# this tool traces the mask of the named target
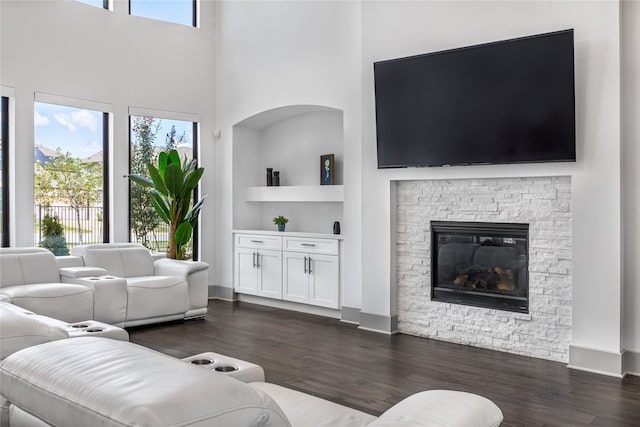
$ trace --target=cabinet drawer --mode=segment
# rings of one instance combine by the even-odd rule
[[[236,247],[240,248],[269,249],[278,250],[282,249],[282,237],[278,236],[261,235],[243,234],[236,234]]]
[[[322,254],[333,255],[338,255],[338,240],[328,239],[301,238],[293,237],[285,237],[283,242],[284,246],[284,250],[291,251]]]

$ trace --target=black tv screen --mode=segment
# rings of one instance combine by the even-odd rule
[[[374,63],[378,168],[564,161],[575,161],[575,110],[573,29]]]

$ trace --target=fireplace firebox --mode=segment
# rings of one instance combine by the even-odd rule
[[[528,224],[501,223],[453,222],[431,221],[431,275],[432,279],[431,300],[526,313],[529,309],[528,298]]]

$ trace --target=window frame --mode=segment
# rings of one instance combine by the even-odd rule
[[[111,165],[109,159],[110,148],[112,141],[111,135],[112,125],[113,106],[110,104],[94,101],[78,99],[36,92],[34,98],[33,105],[35,110],[35,103],[45,103],[65,107],[91,110],[102,114],[103,135],[102,142],[103,158],[102,169],[102,209],[103,213],[102,218],[102,243],[110,243],[111,227],[110,178],[112,174],[110,173]],[[35,137],[33,143],[35,147]]]
[[[9,169],[10,165],[9,138],[9,126],[10,122],[9,117],[9,97],[1,96],[0,106],[2,113],[1,133],[2,167],[2,239],[0,246],[5,247],[10,247],[10,191],[10,173]]]

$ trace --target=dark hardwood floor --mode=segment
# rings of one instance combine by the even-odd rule
[[[129,329],[131,341],[179,358],[211,351],[259,364],[264,368],[267,381],[318,396],[377,416],[410,394],[426,389],[452,389],[480,394],[490,399],[500,407],[505,417],[503,426],[640,426],[640,377],[630,376],[620,379],[568,369],[565,364],[399,334],[391,336],[359,330],[356,326],[326,318],[256,305],[211,300],[207,319],[133,328]]]

